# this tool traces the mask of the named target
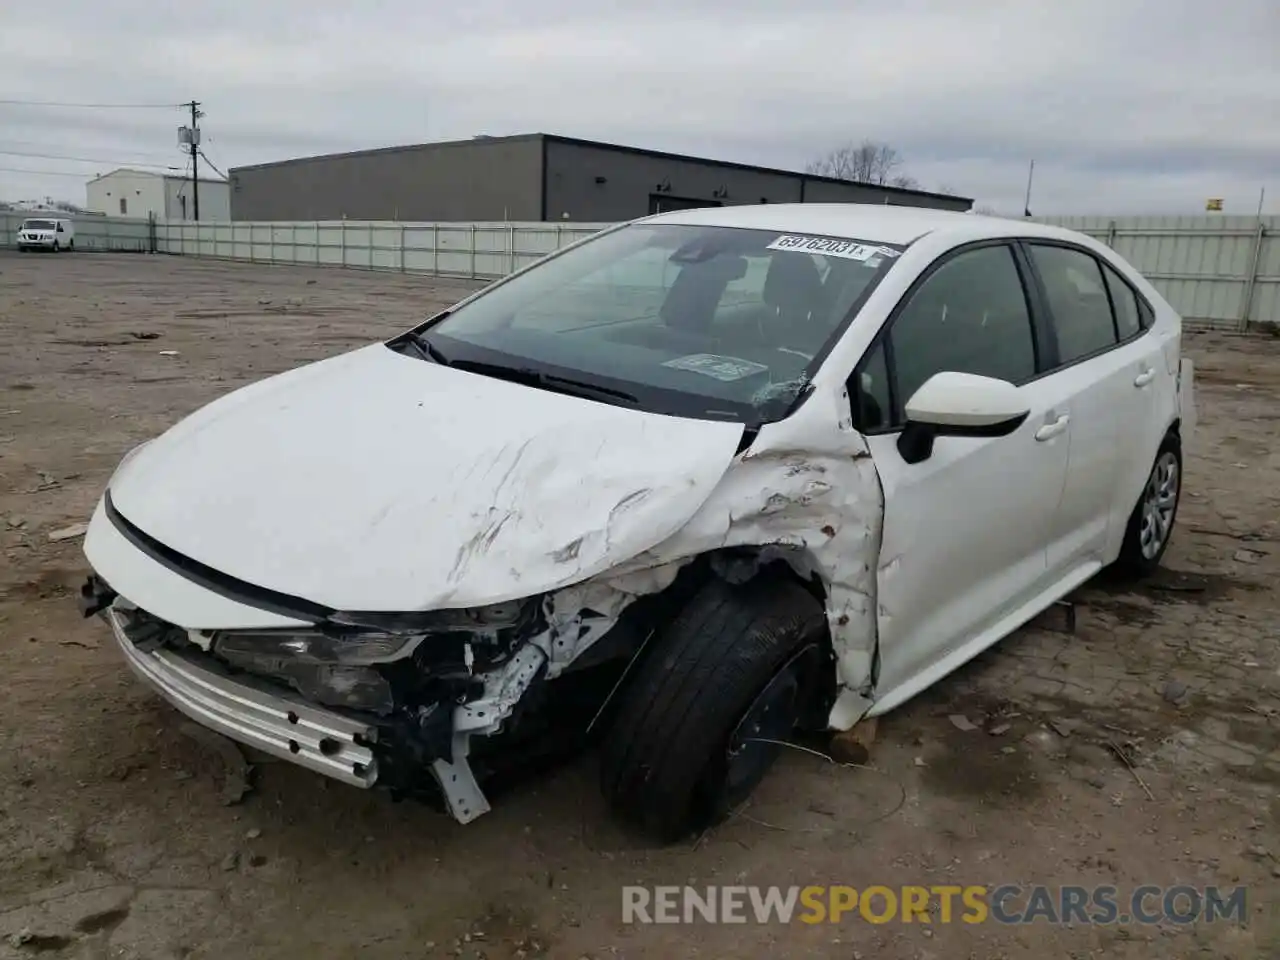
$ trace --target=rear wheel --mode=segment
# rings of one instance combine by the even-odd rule
[[[669,843],[721,820],[759,784],[782,748],[775,744],[790,735],[815,693],[825,645],[826,617],[821,603],[796,582],[781,579],[735,587],[717,580],[707,584],[655,639],[633,678],[622,692],[614,722],[602,746],[602,792],[616,811],[654,840]]]
[[[1117,564],[1122,571],[1139,576],[1151,575],[1157,569],[1170,541],[1180,499],[1182,468],[1182,455],[1180,441],[1176,434],[1169,434],[1161,445],[1139,500],[1129,520]]]

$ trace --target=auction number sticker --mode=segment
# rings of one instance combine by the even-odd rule
[[[862,243],[853,240],[799,235],[782,235],[767,245],[766,249],[793,251],[845,258],[860,261],[867,261],[876,256],[897,256],[898,251],[881,246]]]

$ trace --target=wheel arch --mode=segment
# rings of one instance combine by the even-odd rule
[[[717,549],[699,558],[702,565],[701,577],[694,592],[714,580],[736,587],[772,582],[790,582],[802,587],[826,613],[825,626],[820,641],[822,653],[820,673],[812,690],[812,710],[806,712],[805,727],[825,728],[829,712],[839,689],[838,661],[831,624],[830,585],[824,577],[819,560],[806,546],[782,543],[759,543]],[[682,605],[672,607],[670,618],[677,616]],[[685,602],[693,598],[691,592]]]

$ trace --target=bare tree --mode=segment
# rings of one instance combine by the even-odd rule
[[[850,143],[835,149],[806,165],[806,173],[862,183],[884,186],[918,187],[918,183],[911,177],[898,173],[904,162],[899,150],[885,143],[865,139],[860,145]]]

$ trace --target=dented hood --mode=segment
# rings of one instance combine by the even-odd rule
[[[244,387],[199,410],[126,459],[110,483],[111,498],[120,515],[172,550],[245,582],[342,610],[405,611],[478,605],[531,595],[595,575],[659,543],[680,528],[702,505],[735,456],[743,426],[640,412],[463,372],[406,356],[376,344]]]

